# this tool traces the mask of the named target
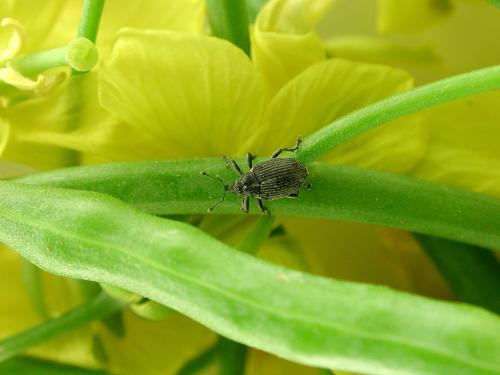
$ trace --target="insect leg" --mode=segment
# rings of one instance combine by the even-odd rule
[[[313,188],[312,184],[306,184],[305,187],[307,190],[311,191]]]
[[[269,215],[271,214],[268,208],[264,206],[263,201],[261,199],[257,198],[255,199],[257,199],[257,203],[259,208],[263,213],[267,213]]]
[[[253,161],[255,158],[255,156],[251,153],[247,153],[246,161],[247,161],[248,168],[251,169],[253,166]]]
[[[247,196],[242,196],[241,201],[241,208],[243,212],[248,213],[249,211],[249,197]]]
[[[302,141],[302,137],[299,137],[297,141],[297,143],[294,148],[281,148],[277,150],[272,154],[272,158],[276,158],[278,156],[284,151],[288,151],[293,152],[297,150]]]
[[[226,163],[227,166],[230,167],[237,172],[240,176],[244,174],[243,173],[239,166],[236,162],[236,161],[232,159],[227,159],[224,155],[224,158],[223,158]]]

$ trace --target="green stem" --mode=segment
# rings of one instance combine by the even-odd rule
[[[23,258],[21,258],[21,267],[22,279],[33,307],[34,311],[41,317],[45,319],[49,318],[49,313],[47,308],[45,295],[42,284],[41,275],[41,270],[36,266],[33,263],[29,262]]]
[[[207,368],[215,360],[218,347],[217,343],[216,343],[210,347],[206,350],[194,358],[186,362],[182,368],[175,375],[191,375],[196,374]]]
[[[228,339],[221,336],[218,343],[218,349],[217,353],[219,357],[220,368],[218,374],[221,375],[244,375],[245,371],[245,367],[247,354],[248,349],[246,345],[241,344]]]
[[[0,362],[20,354],[33,347],[55,337],[93,321],[110,315],[124,308],[123,303],[114,299],[103,293],[102,293],[91,301],[79,306],[57,318],[46,321],[14,336],[12,336],[0,342]]]
[[[399,228],[425,234],[434,235],[489,248],[500,248],[500,199],[397,175],[326,163],[313,163],[308,166],[311,175],[308,181],[314,186],[312,191],[301,191],[299,199],[287,199],[265,202],[273,215],[288,215],[363,222]],[[235,178],[219,158],[194,159],[121,163],[64,169],[19,178],[18,182],[101,192],[114,196],[147,212],[159,215],[200,214],[205,212],[221,194],[221,186],[200,175],[201,170],[213,175],[220,175],[225,182]],[[236,195],[229,195],[224,203],[218,206],[214,213],[241,213]],[[250,205],[250,212],[261,215],[255,205]]]
[[[267,240],[271,231],[274,220],[274,216],[265,215],[259,218],[255,224],[252,228],[238,245],[238,249],[243,252],[253,255],[255,255],[264,242]]]
[[[207,0],[207,8],[209,21],[214,36],[227,40],[239,47],[248,55],[250,55],[250,44],[247,8],[245,0]]]
[[[18,57],[11,62],[13,68],[15,69],[25,76],[30,77],[34,77],[46,70],[59,67],[63,67],[68,65],[66,54],[67,47],[61,47]]]
[[[461,243],[423,235],[415,234],[416,238],[424,250],[445,278],[457,298],[461,301],[481,306],[500,315],[500,264],[494,253],[486,249]]]
[[[365,107],[338,119],[306,138],[297,153],[297,158],[303,162],[310,162],[321,157],[337,146],[366,131],[391,120],[440,104],[478,93],[500,89],[500,65],[497,65],[444,79],[389,98]]]
[[[106,0],[85,0],[84,3],[79,27],[78,36],[86,38],[95,43],[102,13],[105,1]]]

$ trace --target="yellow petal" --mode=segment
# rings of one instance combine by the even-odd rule
[[[425,255],[411,235],[403,231],[388,229],[371,225],[355,223],[308,219],[294,219],[290,218],[283,221],[286,231],[293,234],[293,238],[303,250],[306,259],[313,273],[340,279],[376,284],[386,285],[391,287],[437,298],[450,298],[450,293],[444,281],[429,259]]]
[[[27,91],[31,91],[36,94],[41,95],[46,95],[52,91],[66,79],[66,72],[57,72],[40,75],[34,80],[24,76],[13,68],[8,62],[5,68],[0,68],[0,81],[3,82],[20,90]]]
[[[435,23],[451,13],[453,9],[451,0],[379,0],[379,7],[378,30],[382,33],[412,32],[423,29]]]
[[[41,97],[35,97],[13,105],[2,112],[2,116],[10,123],[10,132],[4,151],[1,155],[1,159],[12,163],[23,164],[34,169],[49,169],[67,165],[71,160],[71,156],[62,148],[45,144],[38,138],[37,133],[42,132],[60,132],[72,126],[75,113],[70,107],[70,102],[66,96],[63,86],[48,95]]]
[[[0,157],[1,157],[4,151],[9,139],[10,133],[10,123],[4,119],[3,120],[0,116]]]
[[[19,22],[23,27],[25,31],[25,36],[22,50],[23,54],[61,46],[59,42],[54,43],[48,36],[56,25],[64,7],[65,0],[45,0],[42,6],[34,8],[34,3],[30,0],[18,0],[14,1],[0,1],[0,18],[10,18]],[[0,45],[4,46],[9,37],[6,33],[0,33]],[[75,24],[72,35],[73,37],[77,29],[77,24]],[[66,39],[60,43],[65,43]]]
[[[269,154],[277,147],[294,144],[299,135],[305,136],[346,114],[386,97],[409,89],[412,85],[412,79],[408,74],[400,70],[379,65],[356,63],[340,59],[326,61],[311,67],[288,83],[273,99],[265,115],[264,127],[251,140],[248,149],[253,145],[261,155]],[[326,159],[334,162],[395,172],[403,172],[413,167],[425,150],[427,132],[425,126],[418,122],[417,116],[386,124],[363,134],[335,149]]]
[[[35,312],[22,283],[20,258],[16,253],[4,246],[0,246],[0,271],[2,278],[0,285],[0,292],[2,299],[0,306],[0,335],[2,339],[20,332],[42,322]],[[29,354],[55,360],[61,359],[68,363],[78,365],[95,367],[97,365],[90,352],[88,342],[92,331],[87,327],[70,332],[63,336],[30,350]],[[63,312],[81,302],[76,291],[71,289],[67,279],[43,273],[42,283],[44,288],[52,316],[59,315]]]
[[[389,40],[382,37],[359,35],[344,35],[325,40],[325,47],[328,54],[333,57],[340,57],[358,61],[374,63],[391,64],[411,63],[426,64],[438,62],[439,58],[431,46],[427,44],[413,45]]]
[[[4,50],[0,52],[0,65],[10,60],[18,55],[21,50],[23,46],[24,38],[24,27],[18,22],[10,18],[3,18],[0,23],[0,27],[8,28],[12,28],[12,33],[7,46]]]
[[[498,141],[500,137],[500,110],[498,104],[500,100],[500,92],[491,92],[449,103],[427,111],[425,116],[430,128],[429,146],[425,157],[412,174],[417,177],[492,195],[500,197],[500,149]]]
[[[214,343],[216,335],[204,327],[179,314],[175,314],[166,320],[160,321],[146,320],[126,311],[123,315],[126,332],[125,338],[120,338],[113,335],[108,330],[101,328],[100,332],[108,358],[107,369],[113,373],[127,375],[146,375],[175,374],[187,360],[194,358]]]
[[[314,32],[311,22],[315,20],[331,5],[332,1],[320,1],[315,5],[307,5],[311,3],[304,0],[272,0],[261,11],[257,17],[252,34],[252,58],[264,78],[268,97],[272,97],[285,83],[310,66],[325,59],[325,51],[319,38]]]
[[[15,87],[20,90],[31,90],[33,91],[44,84],[45,78],[43,75],[39,75],[36,80],[28,79],[30,78],[25,77],[9,65],[4,68],[0,68],[0,81]]]
[[[255,69],[249,59],[241,50],[227,42],[215,38],[163,31],[141,31],[129,29],[121,32],[110,59],[100,73],[100,103],[115,116],[130,124],[135,130],[121,136],[134,142],[137,133],[144,133],[152,142],[136,146],[150,149],[149,156],[153,158],[205,155],[239,154],[242,143],[254,132],[255,125],[260,122],[263,104],[262,91]]]

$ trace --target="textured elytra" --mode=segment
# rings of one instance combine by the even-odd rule
[[[291,158],[274,158],[255,165],[252,170],[255,177],[260,183],[260,189],[259,198],[267,200],[272,200],[290,196],[297,195],[308,174],[306,167],[295,159]]]

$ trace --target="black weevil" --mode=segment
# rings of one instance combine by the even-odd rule
[[[293,158],[277,158],[284,151],[296,151],[303,140],[299,137],[295,148],[282,148],[275,151],[269,160],[253,165],[254,155],[248,153],[246,158],[249,171],[244,174],[235,160],[228,160],[224,157],[225,163],[238,173],[240,177],[229,186],[225,184],[219,176],[214,177],[204,172],[201,174],[218,180],[224,186],[224,194],[221,200],[207,210],[210,212],[220,203],[224,201],[226,192],[228,191],[241,196],[241,209],[247,214],[249,210],[249,198],[253,197],[257,199],[258,206],[262,212],[269,214],[271,213],[264,205],[263,200],[272,200],[284,198],[297,198],[299,191],[308,175],[308,170],[303,164]],[[305,185],[310,189],[312,185]]]

